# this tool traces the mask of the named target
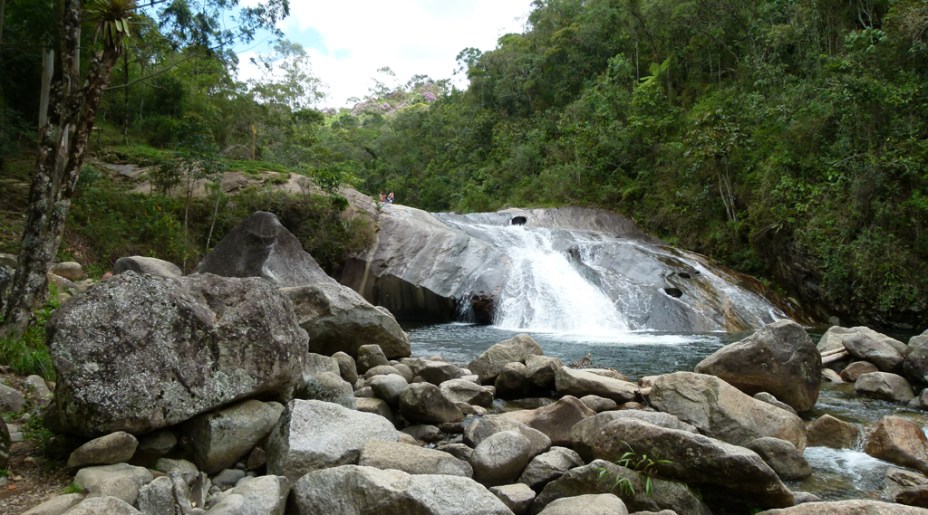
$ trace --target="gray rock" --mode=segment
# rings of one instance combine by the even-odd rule
[[[382,399],[372,397],[368,398],[360,397],[356,399],[356,407],[355,409],[361,412],[375,414],[385,418],[393,424],[394,418],[393,413],[389,405]]]
[[[858,394],[897,402],[908,402],[914,398],[914,394],[911,386],[904,377],[894,374],[886,372],[875,372],[861,375],[854,384],[854,389]]]
[[[0,419],[0,468],[6,468],[9,462],[12,439],[7,423],[4,420]]]
[[[879,371],[877,367],[871,363],[866,361],[856,361],[849,364],[840,372],[840,376],[844,381],[851,382],[855,382],[861,375]]]
[[[462,403],[477,405],[484,407],[488,407],[492,404],[494,397],[492,390],[465,379],[458,378],[444,381],[438,386],[443,395],[455,404]]]
[[[532,458],[532,445],[528,438],[515,431],[502,431],[489,436],[476,446],[473,458],[474,478],[481,483],[488,486],[493,486],[511,483],[517,479]]]
[[[404,377],[397,368],[392,365],[379,365],[368,369],[363,375],[363,379],[367,380],[368,382],[375,377],[387,375],[396,375],[402,377]],[[422,382],[421,380],[416,382]]]
[[[541,348],[528,334],[520,334],[508,340],[495,344],[482,353],[468,365],[468,369],[473,373],[477,374],[481,383],[492,382],[508,363],[517,362],[524,364],[530,355],[544,355]]]
[[[658,377],[654,382],[650,396],[650,402],[658,410],[675,415],[679,419],[696,427],[706,435],[737,445],[745,445],[760,437],[771,436],[789,441],[800,450],[804,450],[806,441],[804,424],[798,416],[748,396],[717,377],[685,372],[679,372]]]
[[[49,269],[50,273],[74,282],[80,281],[86,278],[86,274],[80,264],[73,261],[54,263]]]
[[[354,358],[345,352],[339,351],[332,355],[333,358],[337,360],[341,377],[346,381],[353,384],[358,380],[358,375],[357,366]]]
[[[777,474],[782,480],[803,479],[812,475],[812,468],[799,451],[790,443],[784,440],[768,437],[763,437],[752,442],[746,447],[759,455]]]
[[[25,380],[23,384],[24,388],[27,393],[35,402],[38,406],[44,406],[52,399],[52,393],[44,379],[37,375],[30,375]]]
[[[243,479],[233,488],[223,493],[217,503],[209,509],[206,513],[210,515],[283,515],[286,510],[286,504],[290,489],[290,483],[286,477],[267,475],[258,477]]]
[[[402,432],[414,438],[418,442],[437,442],[441,440],[445,437],[444,433],[436,426],[427,424],[415,424],[402,429],[401,432]]]
[[[237,482],[246,477],[246,471],[239,469],[229,468],[221,471],[211,478],[211,483],[222,490],[227,490],[236,485]]]
[[[635,409],[622,409],[624,410],[609,411],[601,413],[577,423],[571,429],[572,439],[581,433],[593,433],[601,431],[604,426],[613,420],[624,418],[629,418],[639,420],[670,429],[674,429],[697,433],[699,432],[697,428],[680,420],[675,416],[668,413]]]
[[[909,401],[908,406],[911,409],[928,410],[928,388],[923,388],[913,399]]]
[[[357,370],[359,374],[364,374],[370,369],[379,366],[390,366],[389,361],[380,346],[375,344],[370,344],[366,345],[361,345],[356,352],[357,357],[356,362]]]
[[[530,355],[525,359],[526,369],[526,375],[537,388],[545,390],[550,390],[555,388],[555,379],[557,371],[564,366],[560,359],[552,357],[535,355]]]
[[[602,412],[616,410],[618,405],[614,400],[596,395],[585,395],[579,399],[589,408],[595,412],[599,413]]]
[[[571,395],[579,397],[592,394],[611,399],[619,403],[624,403],[635,400],[639,390],[636,384],[611,377],[607,377],[587,370],[562,367],[556,373],[555,385],[557,392],[563,395]]]
[[[161,277],[179,277],[184,275],[182,270],[176,265],[170,262],[155,258],[140,256],[130,256],[117,259],[113,266],[112,273],[115,275],[128,271],[132,271],[140,274],[151,275]]]
[[[79,470],[75,476],[74,483],[78,484],[92,496],[110,496],[115,497],[130,504],[135,504],[139,495],[140,487],[152,481],[153,477],[151,472],[147,469],[126,464],[114,464],[101,466],[87,467]]]
[[[355,405],[354,389],[351,383],[344,380],[339,373],[326,371],[313,374],[303,371],[300,382],[294,390],[294,397],[306,400],[317,400],[335,403],[353,409]]]
[[[177,446],[177,437],[171,430],[158,430],[139,437],[138,452],[150,455],[161,457],[167,454]]]
[[[261,396],[289,397],[300,373],[307,337],[294,318],[290,303],[263,279],[224,278],[207,274],[168,279],[126,272],[98,285],[61,306],[48,322],[48,347],[58,375],[54,404],[62,430],[93,436],[121,430],[136,434],[170,426],[239,399]]]
[[[607,424],[597,433],[575,431],[574,449],[582,456],[588,459],[613,459],[629,451],[636,456],[646,455],[655,459],[652,467],[658,476],[682,481],[689,484],[707,485],[723,492],[726,498],[739,500],[752,506],[773,507],[791,506],[794,502],[791,492],[782,482],[775,472],[753,451],[698,434],[665,428],[630,418],[619,418]]]
[[[519,483],[524,483],[536,491],[549,482],[558,478],[572,468],[583,465],[584,461],[574,450],[563,447],[552,447],[549,451],[535,456],[524,469],[518,480]]]
[[[22,513],[22,515],[61,515],[81,502],[85,498],[84,494],[78,493],[72,493],[70,494],[58,495]]]
[[[522,515],[527,514],[536,495],[534,491],[525,484],[519,483],[495,486],[490,488],[490,492],[498,498],[516,515]]]
[[[577,423],[596,414],[578,399],[572,396],[568,395],[549,405],[532,410],[525,410],[506,412],[503,416],[516,420],[542,432],[549,437],[554,445],[569,445],[571,440],[570,435],[571,428]]]
[[[408,382],[399,374],[391,374],[387,375],[379,375],[370,379],[369,384],[376,397],[383,400],[392,406],[398,406],[400,396],[409,386]]]
[[[214,474],[233,465],[248,454],[256,445],[266,437],[275,426],[284,409],[282,405],[274,402],[266,403],[254,400],[249,400],[218,411],[198,416],[185,424],[185,431],[189,436],[193,450],[192,457],[198,468],[208,474]]]
[[[199,471],[195,465],[189,461],[181,459],[176,459],[162,458],[157,460],[153,468],[156,471],[169,475],[175,475],[185,477],[190,477],[199,476]]]
[[[338,360],[334,357],[311,352],[309,352],[304,356],[303,375],[313,375],[325,372],[333,373],[340,377],[341,373]]]
[[[782,320],[764,326],[752,335],[740,341],[726,346],[704,359],[695,367],[695,372],[719,377],[731,385],[751,396],[759,392],[768,392],[800,412],[808,411],[814,407],[819,394],[822,365],[821,355],[803,328],[791,320]]]
[[[103,496],[99,497],[87,497],[74,507],[67,511],[67,515],[99,515],[103,514],[110,515],[138,515],[142,513],[137,510],[129,503],[119,498],[112,496]]]
[[[539,515],[573,515],[581,513],[585,515],[626,515],[629,513],[625,504],[620,498],[612,494],[586,494],[582,495],[557,499],[548,504],[543,510],[539,512]]]
[[[488,415],[475,418],[465,429],[463,437],[464,442],[474,448],[490,436],[501,431],[517,431],[528,439],[532,444],[532,456],[540,454],[551,448],[551,440],[547,435],[520,422],[500,415]]]
[[[497,376],[494,381],[495,393],[496,397],[502,399],[519,399],[531,396],[536,388],[526,375],[526,367],[523,363],[517,362],[512,362],[504,365]]]
[[[855,327],[840,337],[844,346],[851,355],[874,364],[882,371],[888,372],[892,371],[903,362],[906,347],[904,343],[865,327]]]
[[[790,412],[794,414],[798,414],[795,408],[787,404],[780,401],[774,396],[767,392],[759,392],[753,395],[754,398]]]
[[[295,400],[290,402],[271,434],[267,447],[268,474],[287,476],[292,482],[312,470],[357,462],[364,444],[371,440],[397,441],[399,433],[388,420],[380,416],[351,410],[335,404],[318,401]]]
[[[394,514],[429,514],[468,515],[473,513],[506,515],[512,513],[502,502],[474,480],[465,477],[442,475],[414,475],[396,470],[382,470],[371,467],[346,465],[308,473],[297,481],[292,492],[292,505],[297,515],[333,514],[356,515],[371,513]]]
[[[11,412],[20,411],[25,405],[26,399],[22,392],[16,389],[1,383],[0,384],[0,412]]]
[[[400,414],[408,421],[412,423],[418,423],[437,424],[458,422],[464,419],[463,412],[452,402],[443,396],[439,388],[431,383],[413,383],[403,390],[399,397],[398,405]]]
[[[807,424],[807,437],[809,446],[821,446],[839,449],[846,448],[851,449],[856,448],[860,435],[860,430],[853,424],[849,423],[827,414],[826,414]]]
[[[138,505],[139,510],[146,515],[175,515],[175,499],[173,491],[173,484],[170,478],[166,476],[161,476],[142,486],[139,492]]]
[[[906,377],[910,380],[917,383],[924,384],[928,383],[928,336],[919,335],[911,338],[907,350],[903,364],[903,370]]]
[[[72,468],[83,467],[89,465],[106,465],[124,462],[128,462],[134,454],[138,445],[138,441],[133,435],[120,431],[88,441],[72,452],[68,460],[68,467]]]
[[[916,469],[924,473],[928,473],[928,440],[919,425],[906,418],[895,416],[885,416],[869,436],[864,450],[868,455],[896,464]]]
[[[461,368],[446,362],[433,360],[428,360],[422,368],[417,371],[415,375],[427,382],[431,383],[437,386],[451,379],[457,379],[466,375],[465,370]]]
[[[532,513],[538,513],[556,499],[586,494],[614,494],[619,496],[630,511],[657,511],[668,509],[680,514],[695,515],[711,515],[711,511],[685,484],[652,477],[652,493],[645,492],[646,478],[635,471],[604,460],[595,460],[589,464],[571,469],[561,477],[547,484],[533,503]]]
[[[825,332],[818,342],[817,347],[820,353],[824,353],[836,351],[845,350],[844,342],[844,338],[857,332],[855,328],[848,328],[837,326],[832,326]]]
[[[387,469],[399,470],[411,474],[438,474],[459,476],[473,478],[473,470],[470,464],[459,459],[446,452],[402,443],[373,440],[366,443],[361,452],[358,465]]]
[[[880,501],[870,500],[847,500],[843,501],[813,502],[801,504],[788,508],[768,510],[760,512],[756,515],[844,515],[855,514],[878,515],[925,515],[925,509]]]

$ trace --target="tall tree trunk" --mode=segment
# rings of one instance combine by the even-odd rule
[[[47,295],[47,271],[56,256],[64,230],[67,215],[100,103],[112,69],[119,55],[119,48],[106,47],[92,59],[84,86],[80,88],[77,75],[80,47],[81,0],[62,0],[60,49],[58,61],[62,71],[53,81],[51,99],[47,120],[39,130],[39,146],[35,172],[30,189],[26,225],[23,234],[17,269],[12,281],[1,334],[8,336],[20,336],[30,323],[33,309],[43,302]]]

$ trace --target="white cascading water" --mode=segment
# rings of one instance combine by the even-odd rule
[[[549,232],[540,229],[530,230],[520,226],[511,226],[503,228],[493,228],[505,236],[507,253],[512,261],[513,273],[500,296],[495,325],[503,329],[595,335],[629,331],[629,325],[612,301],[597,287],[584,278],[570,262],[565,254],[554,250]]]

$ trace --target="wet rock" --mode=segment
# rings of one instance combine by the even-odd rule
[[[556,373],[556,391],[563,395],[572,395],[578,397],[592,394],[607,398],[619,403],[623,403],[635,400],[639,390],[636,384],[611,377],[607,377],[587,370],[562,367]]]
[[[781,401],[802,412],[812,409],[818,399],[822,366],[820,353],[803,328],[794,322],[783,320],[765,326],[747,338],[719,349],[696,365],[695,372],[719,377],[729,384],[750,395],[760,392],[769,392]]]
[[[812,468],[799,451],[790,443],[784,440],[768,437],[763,437],[752,442],[746,447],[759,455],[777,474],[782,480],[803,479],[812,475]]]
[[[271,434],[267,445],[268,473],[288,477],[292,482],[312,470],[357,462],[364,444],[371,440],[397,441],[399,434],[390,422],[382,417],[345,408],[339,405],[318,401],[293,400],[288,405]]]
[[[532,458],[533,447],[528,438],[515,431],[502,431],[489,436],[476,446],[472,461],[474,469],[474,479],[487,486],[493,486],[511,483],[515,481]]]
[[[530,355],[544,355],[541,347],[529,335],[521,334],[508,340],[495,344],[481,354],[468,365],[468,369],[473,373],[478,375],[479,381],[483,383],[492,382],[508,363],[516,362],[524,364]]]
[[[914,396],[911,385],[901,376],[886,372],[875,372],[861,375],[854,384],[855,390],[858,394],[898,402],[909,402]]]
[[[563,447],[552,447],[549,451],[535,456],[524,469],[518,480],[519,483],[523,483],[536,490],[540,489],[547,483],[560,477],[569,470],[584,464],[583,459],[574,450]]]
[[[652,478],[652,493],[647,493],[644,488],[645,478],[637,472],[604,460],[595,460],[589,464],[571,469],[561,477],[547,484],[533,503],[532,513],[538,513],[554,500],[586,494],[618,494],[630,511],[657,511],[668,509],[680,514],[703,515],[711,515],[711,511],[685,484],[657,478]],[[620,484],[629,484],[631,488],[620,488]]]
[[[860,431],[856,425],[846,422],[826,413],[815,420],[808,423],[807,428],[807,442],[809,446],[821,446],[838,449],[848,448],[849,449],[855,448],[860,435]]]
[[[464,416],[461,410],[452,402],[443,396],[439,388],[431,383],[415,383],[404,389],[398,399],[399,412],[405,419],[413,423],[433,423],[440,424],[448,422],[457,422],[463,420]]]
[[[928,473],[928,439],[922,431],[920,426],[908,419],[896,416],[887,416],[882,419],[870,435],[865,447],[865,452],[877,458],[900,465],[913,468],[924,473]]]
[[[75,468],[90,465],[106,465],[127,462],[133,457],[139,442],[133,435],[120,431],[94,439],[84,444],[72,452],[68,460],[68,467]]]
[[[804,424],[798,416],[748,396],[716,377],[685,372],[679,372],[661,376],[654,381],[650,397],[651,404],[658,410],[675,415],[682,421],[691,424],[708,436],[738,445],[745,445],[758,438],[768,436],[787,440],[800,450],[805,448],[806,440]]]
[[[399,514],[432,513],[473,513],[506,515],[512,513],[500,500],[475,481],[464,477],[441,475],[413,475],[397,470],[382,470],[371,467],[345,465],[311,472],[300,478],[295,484],[292,494],[292,506],[298,515],[365,513]]]
[[[446,452],[403,443],[372,440],[366,443],[362,449],[358,465],[387,469],[399,470],[411,474],[439,474],[473,478],[473,469],[470,464],[459,459]]]
[[[175,278],[162,278],[126,272],[98,285],[61,306],[48,323],[48,346],[58,377],[55,395],[56,428],[92,437],[120,430],[135,434],[170,426],[239,399],[266,396],[288,399],[300,375],[307,335],[296,323],[289,301],[262,278],[224,278],[207,274]]]
[[[543,510],[539,512],[539,515],[572,515],[580,513],[587,515],[626,515],[629,513],[623,501],[613,494],[585,494],[582,495],[557,499],[548,504]]]
[[[114,275],[130,271],[140,274],[162,277],[179,277],[184,275],[182,270],[176,265],[170,262],[155,258],[140,256],[130,256],[117,259],[113,266],[112,272]]]
[[[855,382],[862,375],[874,372],[878,372],[879,370],[876,366],[869,362],[865,361],[855,361],[841,370],[840,375],[843,380],[849,382]]]
[[[522,410],[505,413],[503,416],[516,420],[542,432],[549,437],[554,445],[570,445],[570,430],[573,425],[596,414],[578,399],[568,395],[549,405],[532,410]]]
[[[211,475],[230,467],[243,458],[261,441],[267,436],[277,423],[284,409],[282,405],[274,402],[266,403],[254,400],[249,400],[211,413],[198,416],[185,424],[185,432],[189,437],[194,462],[199,469]]]

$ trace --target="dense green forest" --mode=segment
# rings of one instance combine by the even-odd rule
[[[647,230],[673,244],[707,254],[735,268],[761,277],[819,316],[838,315],[843,321],[921,327],[928,313],[928,236],[923,229],[928,203],[928,0],[705,0],[537,0],[523,33],[503,36],[494,51],[462,50],[457,60],[471,85],[459,91],[447,81],[418,76],[399,86],[381,80],[350,109],[317,110],[322,77],[314,77],[307,54],[299,45],[283,40],[260,60],[268,74],[247,84],[236,80],[236,56],[197,36],[196,23],[165,24],[141,12],[133,19],[128,48],[114,69],[99,117],[98,156],[130,156],[151,145],[162,160],[200,159],[235,167],[251,161],[310,176],[330,192],[337,183],[348,183],[369,194],[394,190],[399,202],[429,210],[477,211],[512,206],[586,205],[606,208],[628,215]],[[1,152],[5,175],[24,175],[40,99],[37,94],[51,0],[6,0],[0,79]],[[74,201],[78,214],[91,195],[87,186]]]

